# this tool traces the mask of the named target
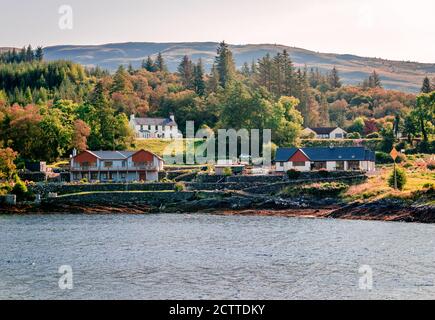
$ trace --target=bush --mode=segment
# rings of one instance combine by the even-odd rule
[[[397,186],[397,187],[399,190],[403,190],[403,189],[406,184],[407,178],[404,170],[396,167]],[[394,170],[393,170],[389,177],[388,181],[388,185],[393,188],[394,188]]]
[[[318,173],[320,177],[327,177],[329,176],[329,172],[325,169],[323,168],[319,170]]]
[[[12,185],[6,182],[4,183],[0,183],[0,195],[2,195],[10,193],[12,190]]]
[[[380,134],[377,132],[373,132],[369,134],[366,136],[366,138],[371,139],[375,139],[380,138]]]
[[[19,200],[24,200],[27,198],[28,194],[28,189],[26,185],[23,181],[19,180],[18,180],[13,187],[11,191],[11,193],[16,195],[18,201]]]
[[[430,171],[435,170],[435,161],[431,160],[431,161],[427,163],[427,169],[432,170]]]
[[[185,184],[181,182],[177,182],[174,186],[174,191],[177,192],[181,192],[185,190]]]
[[[301,174],[300,171],[298,171],[294,169],[291,169],[286,172],[289,179],[297,179],[299,178]]]
[[[346,137],[349,139],[360,139],[361,137],[360,133],[358,132],[350,132],[352,133],[348,133]]]
[[[387,164],[394,163],[394,162],[390,154],[385,152],[377,151],[376,154],[376,163],[381,164]],[[397,158],[396,159],[396,163],[400,163],[406,160],[406,156],[399,154]]]
[[[225,167],[227,168],[224,168],[223,172],[224,176],[231,176],[233,173],[231,168],[229,167]]]

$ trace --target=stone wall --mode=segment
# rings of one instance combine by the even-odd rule
[[[304,180],[292,180],[294,181],[289,180],[285,182],[281,182],[272,184],[259,185],[244,189],[243,191],[250,193],[259,194],[272,194],[276,193],[280,191],[284,188],[288,186],[294,186],[311,183],[332,182],[341,182],[349,184],[358,184],[363,182],[367,179],[367,175],[359,175],[357,176],[342,177],[338,178],[334,177],[323,178]]]
[[[0,195],[0,204],[3,205],[15,205],[16,203],[16,195],[12,195],[11,194],[7,195]]]
[[[86,184],[67,184],[45,183],[39,183],[29,187],[30,191],[36,194],[40,194],[43,198],[47,197],[49,193],[57,193],[58,195],[78,193],[85,192],[93,192],[116,191],[168,191],[174,189],[174,183],[134,183],[128,184],[118,183],[114,183]]]
[[[41,203],[43,205],[72,205],[76,204],[97,205],[106,205],[104,206],[119,205],[128,206],[128,204],[136,205],[141,204],[159,206],[166,203],[171,203],[191,200],[195,198],[196,193],[187,191],[185,192],[136,192],[113,192],[109,194],[103,192],[99,192],[79,194],[65,195],[55,198],[51,198],[43,199]]]

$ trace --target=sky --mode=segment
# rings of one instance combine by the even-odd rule
[[[435,63],[435,0],[227,0],[23,0],[0,0],[0,47],[21,47],[28,44],[46,46],[66,44],[99,44],[119,42],[162,42],[225,41],[232,44],[264,43],[288,45],[321,52],[354,54],[362,56]]]

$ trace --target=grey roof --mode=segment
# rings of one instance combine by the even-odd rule
[[[177,123],[173,120],[169,118],[152,118],[146,117],[144,118],[137,118],[133,119],[136,125],[152,125],[159,126],[157,125],[166,126],[177,126]]]
[[[126,159],[136,153],[138,151],[88,151],[90,152],[96,156],[101,159],[116,160],[121,160]]]
[[[329,134],[333,131],[339,127],[313,127],[315,128],[310,127],[308,128],[319,134]]]
[[[331,161],[350,160],[354,160],[365,161],[363,160],[375,161],[375,153],[363,147],[309,147],[307,148],[300,148],[300,150],[304,152],[311,161]],[[299,148],[279,148],[276,153],[275,161],[282,162],[287,162]]]

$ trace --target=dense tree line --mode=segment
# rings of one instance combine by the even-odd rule
[[[133,143],[132,133],[128,125],[128,115],[167,117],[169,113],[174,113],[180,128],[184,132],[185,121],[193,119],[197,128],[208,127],[214,130],[220,128],[269,128],[273,130],[273,141],[279,145],[297,145],[301,130],[305,126],[341,126],[355,137],[375,137],[380,135],[394,139],[400,132],[406,134],[410,140],[415,137],[421,137],[430,149],[429,142],[434,132],[434,96],[429,78],[424,80],[422,87],[423,94],[419,96],[382,88],[382,79],[375,71],[358,86],[344,86],[340,78],[340,71],[334,67],[327,74],[315,68],[295,66],[286,50],[273,56],[268,54],[256,61],[244,64],[240,70],[236,68],[231,51],[226,43],[222,42],[217,49],[214,63],[209,73],[205,72],[201,59],[194,61],[186,55],[181,59],[177,72],[169,72],[162,54],[145,58],[140,68],[120,66],[113,75],[99,68],[85,69],[79,65],[64,61],[47,62],[36,59],[0,62],[0,147],[10,147],[18,152],[23,158],[51,161],[67,155],[73,149],[124,149]]]

